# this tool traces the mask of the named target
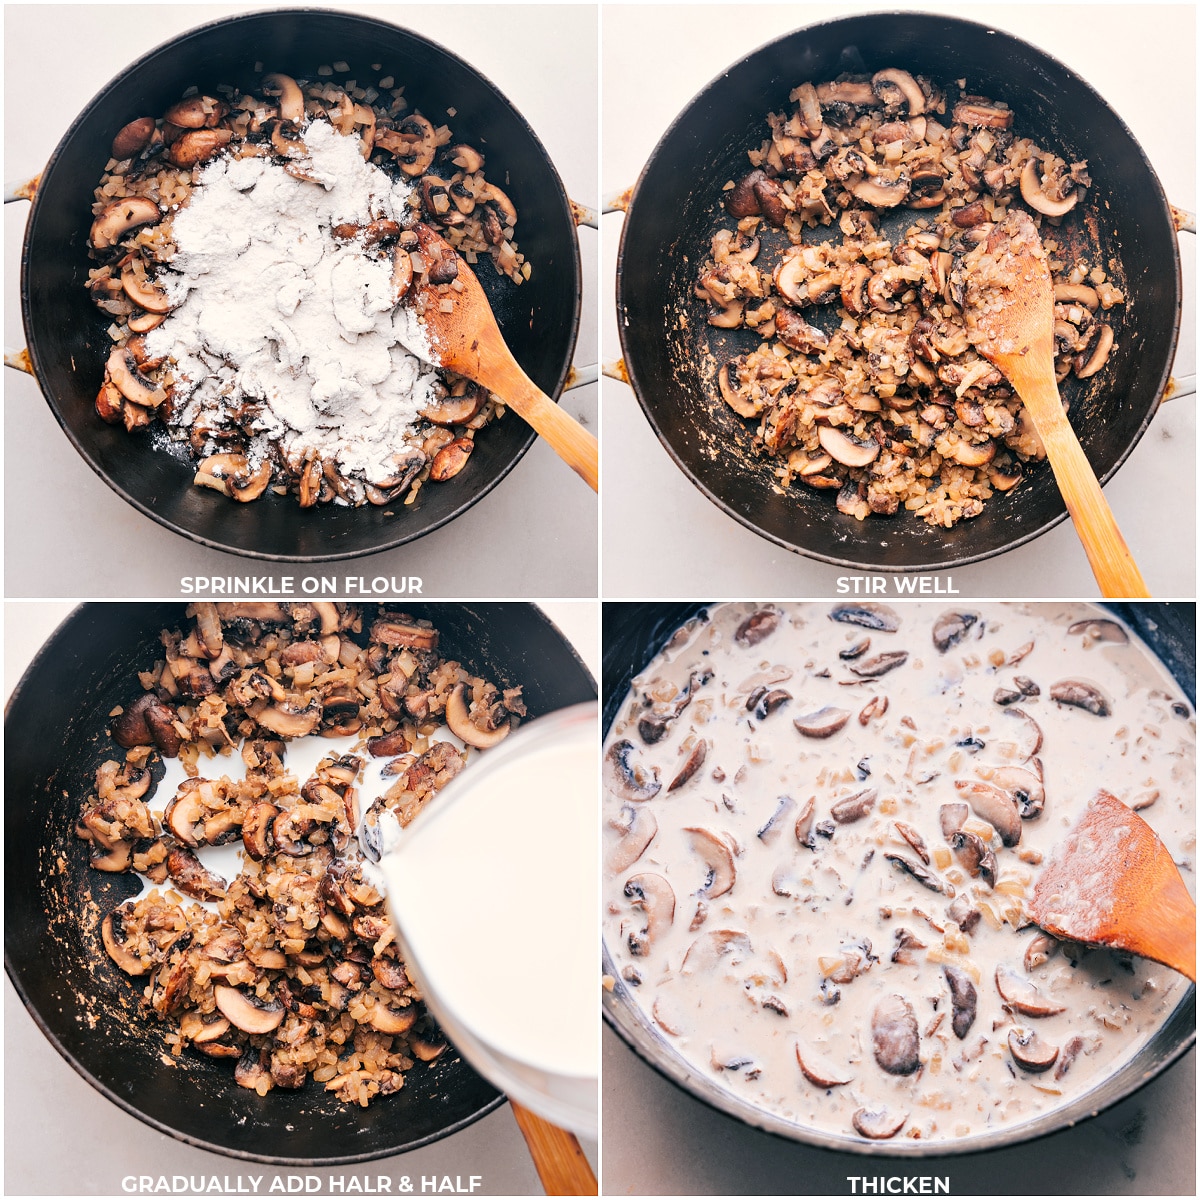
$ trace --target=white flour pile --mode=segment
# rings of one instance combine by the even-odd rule
[[[342,474],[358,473],[377,483],[395,472],[391,459],[420,410],[434,401],[435,373],[404,348],[414,344],[414,326],[403,308],[394,311],[390,255],[372,259],[359,245],[333,239],[332,226],[386,219],[407,223],[410,188],[361,158],[361,142],[318,120],[305,127],[301,135],[311,157],[303,164],[320,183],[297,179],[265,158],[216,159],[203,170],[187,204],[173,219],[177,252],[163,281],[174,308],[163,324],[146,337],[151,356],[168,355],[176,364],[174,428],[191,428],[202,414],[204,428],[253,405],[251,462],[259,461],[271,441],[295,464],[314,452],[326,462],[336,459]]]

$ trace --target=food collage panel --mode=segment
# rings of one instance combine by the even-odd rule
[[[6,233],[4,484],[5,809],[4,1188],[9,1195],[1195,1195],[1196,539],[1195,8],[1182,5],[898,6],[455,2],[433,5],[12,4],[4,10]]]

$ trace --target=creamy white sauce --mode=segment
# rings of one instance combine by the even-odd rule
[[[961,641],[941,654],[930,636],[943,605],[895,604],[900,629],[890,633],[832,621],[830,604],[784,606],[778,626],[756,645],[739,645],[734,635],[756,607],[725,604],[683,630],[637,679],[609,734],[607,756],[624,741],[634,779],[620,796],[620,774],[606,755],[606,940],[624,987],[658,1035],[689,1063],[751,1104],[809,1128],[855,1136],[854,1113],[883,1111],[897,1138],[961,1139],[1020,1124],[1081,1096],[1131,1058],[1185,996],[1188,981],[1165,966],[1067,946],[1027,971],[1023,956],[1036,935],[1025,909],[1043,862],[1101,787],[1131,805],[1158,796],[1142,810],[1194,889],[1195,717],[1175,682],[1139,643],[1117,644],[1066,631],[1073,622],[1107,615],[1083,605],[963,605],[979,617]],[[1019,822],[1020,841],[1008,848],[972,811],[967,826],[987,839],[996,861],[995,887],[969,873],[941,831],[940,806],[970,801],[956,783],[1012,782],[1014,769],[1039,773],[1046,793],[1042,814]],[[872,1021],[879,1008],[910,1009],[920,1046],[910,1074],[889,1074],[876,1056]],[[888,853],[923,865],[894,822],[916,829],[931,857],[927,872],[983,913],[969,937],[947,918],[950,896],[929,889],[888,861]],[[998,966],[1037,987],[1041,1001],[1064,1011],[1036,1017],[1012,1010],[997,989]],[[1070,677],[1096,684],[1112,704],[1105,717],[1051,700],[1050,685]],[[976,1018],[962,1038],[954,1033],[946,966],[964,971],[976,990]],[[1014,1026],[1060,1052],[1052,1068],[1036,1074],[1015,1064],[1008,1037]],[[1032,726],[994,701],[997,688],[1017,689],[1018,675],[1041,690],[1014,703],[1040,727],[1043,745],[1031,756]],[[638,720],[673,712],[689,679],[709,673],[658,742],[645,743]],[[826,739],[803,736],[793,721],[827,707],[848,711],[845,725]],[[631,818],[656,821],[657,831],[637,860],[612,870],[633,851],[621,835]],[[869,789],[877,793],[865,816],[842,823],[830,819],[833,806]],[[862,680],[851,671],[880,654],[906,650],[907,660],[877,678]],[[784,689],[791,697],[761,719],[746,707],[754,688]],[[700,740],[707,746],[703,764],[685,783],[668,790]],[[797,840],[796,818],[813,801],[811,847]],[[675,899],[649,927],[647,889]],[[871,647],[853,661],[838,655],[867,636]],[[1055,1074],[1076,1036],[1082,1043],[1064,1075]],[[894,957],[902,928],[921,944]],[[859,720],[874,698],[887,696],[887,710]]]

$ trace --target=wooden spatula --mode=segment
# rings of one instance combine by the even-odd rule
[[[1070,940],[1126,950],[1171,967],[1196,980],[1196,907],[1168,851],[1148,824],[1138,814],[1102,789],[1044,869],[1032,897],[1031,913],[1037,924],[1051,934]]]
[[[412,273],[411,261],[406,273],[403,266],[406,249],[397,249],[397,283],[403,286],[402,302],[415,311],[424,334],[407,348],[433,365],[459,374],[492,392],[521,417],[596,491],[598,487],[598,441],[527,378],[507,347],[479,280],[455,250],[430,227],[420,222],[413,226],[425,272]]]
[[[1036,228],[1028,214],[1015,208],[991,229],[982,269],[977,271],[967,264],[963,272],[966,289],[964,315],[971,344],[1007,377],[1021,398],[1044,445],[1053,473],[1104,597],[1145,597],[1149,594],[1094,473],[1061,406],[1055,378],[1053,293],[1049,265]]]
[[[598,1192],[596,1179],[578,1141],[574,1135],[552,1124],[510,1099],[509,1103],[528,1148],[547,1195],[597,1196]]]

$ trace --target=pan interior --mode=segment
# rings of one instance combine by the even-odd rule
[[[99,920],[138,888],[134,876],[100,874],[87,866],[86,845],[72,834],[82,800],[93,786],[95,767],[115,750],[106,733],[109,712],[138,692],[136,673],[161,657],[159,630],[181,625],[183,605],[101,604],[77,609],[42,651],[11,699],[6,721],[6,779],[8,794],[23,800],[5,807],[6,969],[28,1009],[59,1052],[90,1083],[131,1114],[182,1141],[233,1157],[285,1164],[329,1164],[367,1160],[402,1152],[455,1132],[500,1104],[503,1098],[457,1055],[448,1051],[430,1067],[407,1072],[403,1089],[364,1108],[341,1104],[313,1082],[300,1091],[275,1090],[263,1097],[234,1083],[231,1066],[191,1052],[165,1062],[165,1027],[135,1015],[141,986],[110,963],[99,939]],[[594,698],[596,688],[586,669],[553,625],[531,604],[406,605],[413,616],[430,618],[441,631],[443,649],[473,670],[522,686],[531,717]]]
[[[344,60],[358,81],[393,75],[414,107],[451,126],[456,139],[477,146],[502,169],[500,180],[520,213],[518,241],[534,268],[530,280],[517,288],[486,264],[479,274],[506,340],[524,369],[543,391],[557,397],[569,369],[579,319],[580,267],[574,228],[561,182],[534,132],[493,84],[453,54],[417,34],[365,17],[306,9],[247,15],[201,27],[146,55],[101,91],[68,131],[44,172],[26,233],[22,280],[26,335],[37,379],[60,425],[89,465],[126,500],[168,528],[207,545],[252,557],[306,562],[351,557],[400,545],[439,527],[485,495],[513,467],[533,441],[532,431],[516,417],[494,423],[480,436],[468,467],[454,481],[421,489],[414,504],[352,509],[330,504],[300,511],[294,499],[273,497],[242,505],[191,483],[195,466],[171,455],[151,452],[144,439],[101,423],[92,408],[109,350],[108,319],[93,306],[84,285],[91,265],[87,245],[93,191],[104,169],[114,132],[136,117],[162,113],[190,83],[213,94],[221,83],[254,90],[262,78],[253,65],[315,79],[318,66]]]
[[[750,330],[719,331],[708,325],[694,286],[716,230],[731,224],[722,204],[724,185],[751,169],[746,154],[767,136],[766,113],[793,110],[787,95],[797,84],[899,66],[947,85],[965,77],[968,91],[1006,101],[1015,110],[1014,129],[1072,160],[1089,159],[1094,182],[1086,204],[1096,223],[1068,219],[1062,224],[1070,239],[1111,270],[1110,258],[1120,258],[1128,304],[1112,311],[1118,344],[1104,372],[1088,382],[1072,381],[1064,388],[1073,424],[1098,475],[1106,481],[1128,456],[1153,415],[1168,376],[1178,329],[1180,289],[1177,248],[1159,183],[1129,131],[1093,90],[1056,61],[1017,39],[972,23],[915,14],[878,14],[834,21],[795,32],[755,51],[699,93],[661,140],[637,185],[623,233],[618,282],[619,325],[630,378],[654,431],[693,483],[728,514],[780,545],[835,564],[886,570],[929,570],[978,560],[1027,541],[1060,521],[1066,513],[1048,464],[1040,464],[1014,492],[989,500],[982,515],[945,531],[906,515],[858,521],[837,512],[834,494],[798,486],[780,490],[771,459],[753,452],[754,423],[739,418],[719,397],[715,375],[726,360],[761,343]],[[892,236],[920,214],[903,209],[882,222]],[[819,324],[837,320],[833,311],[808,308],[804,317]],[[818,227],[805,241],[841,235]]]

